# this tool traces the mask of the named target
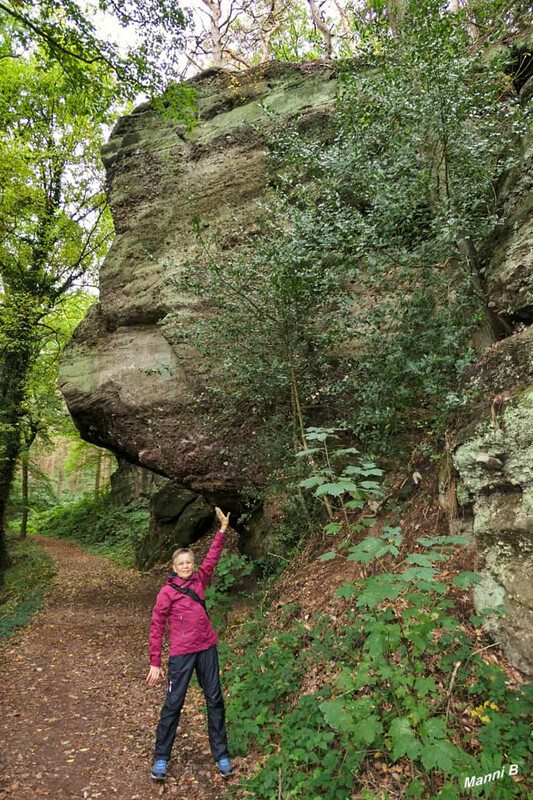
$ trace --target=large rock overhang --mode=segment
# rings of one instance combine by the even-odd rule
[[[205,381],[197,355],[183,346],[175,347],[164,326],[169,314],[201,314],[200,304],[192,295],[178,295],[165,284],[165,275],[178,273],[181,265],[199,251],[191,221],[194,214],[212,229],[253,230],[258,217],[257,202],[265,192],[267,173],[264,138],[251,126],[268,120],[261,103],[265,102],[286,120],[298,114],[302,127],[328,118],[333,106],[337,84],[335,71],[330,62],[315,61],[299,63],[269,62],[242,73],[211,69],[191,80],[197,91],[199,124],[186,136],[180,123],[165,118],[146,103],[119,121],[102,153],[107,175],[108,197],[117,233],[100,273],[100,303],[91,309],[65,352],[60,368],[60,386],[71,414],[83,438],[213,499],[235,495],[245,483],[261,482],[261,470],[232,463],[231,452],[235,442],[253,450],[253,422],[246,419],[235,420],[235,441],[219,438],[217,430],[204,424],[192,399]]]

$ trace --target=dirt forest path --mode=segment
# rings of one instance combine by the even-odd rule
[[[217,772],[210,754],[205,722],[203,696],[196,686],[189,687],[169,768],[169,777],[163,787],[150,778],[155,729],[166,689],[166,679],[151,689],[145,681],[148,670],[147,644],[151,610],[162,578],[119,567],[106,559],[89,554],[73,544],[43,537],[40,542],[56,561],[57,575],[44,607],[27,627],[1,647],[0,732],[0,800],[26,800],[33,798],[96,800],[149,800],[160,796],[191,800],[224,800],[228,797],[227,786]]]

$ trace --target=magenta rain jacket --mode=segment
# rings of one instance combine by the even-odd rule
[[[152,615],[149,645],[151,666],[161,666],[161,656],[162,642],[167,620],[169,621],[169,656],[179,655],[206,650],[219,642],[216,634],[202,605],[188,596],[177,591],[170,586],[171,583],[194,590],[199,597],[204,599],[204,591],[219,560],[224,546],[225,536],[224,531],[218,531],[208,553],[202,563],[189,579],[183,579],[169,575],[165,584],[158,593]]]

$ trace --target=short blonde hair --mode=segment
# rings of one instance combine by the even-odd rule
[[[172,564],[174,564],[178,557],[183,554],[189,554],[194,564],[195,560],[195,556],[193,551],[189,548],[180,548],[175,551],[172,556]]]

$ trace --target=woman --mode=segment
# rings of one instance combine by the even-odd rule
[[[146,680],[151,687],[161,678],[161,647],[167,619],[169,623],[168,691],[161,713],[156,735],[155,760],[151,775],[154,780],[165,780],[167,767],[189,681],[194,669],[206,700],[208,716],[208,730],[211,752],[221,774],[228,777],[233,771],[229,757],[225,724],[225,710],[220,682],[217,647],[218,639],[205,610],[205,590],[222,552],[230,514],[225,516],[217,506],[216,513],[221,525],[206,557],[195,572],[194,555],[190,549],[180,549],[174,552],[172,560],[173,570],[158,594],[153,611],[150,632],[150,670]]]

